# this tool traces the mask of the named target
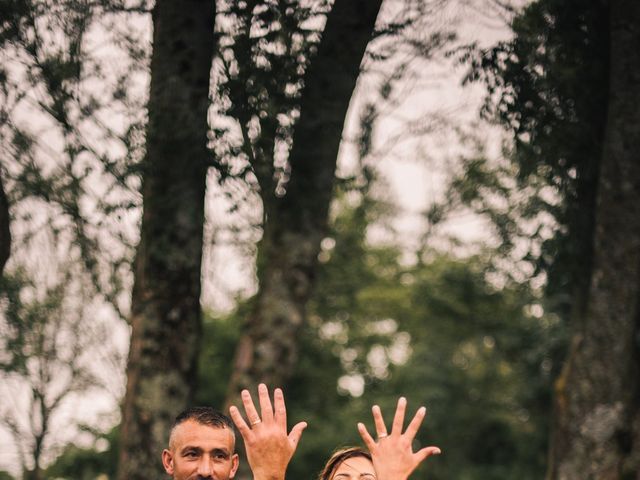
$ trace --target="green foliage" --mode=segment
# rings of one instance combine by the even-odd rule
[[[366,233],[371,220],[379,216],[379,206],[367,199],[350,208],[345,201],[334,223],[331,237],[323,242],[320,277],[309,311],[309,323],[300,337],[301,353],[295,376],[285,388],[290,424],[305,419],[309,424],[287,474],[292,478],[314,478],[331,452],[340,445],[361,444],[355,423],[362,420],[371,428],[370,406],[378,402],[390,421],[398,395],[406,395],[412,413],[423,403],[430,412],[418,440],[419,445],[434,444],[443,448],[444,455],[429,460],[423,470],[433,479],[455,478],[473,480],[521,478],[527,480],[543,477],[547,444],[551,381],[558,369],[564,343],[563,325],[554,314],[545,314],[539,300],[525,287],[511,283],[500,289],[486,281],[486,259],[479,257],[461,260],[433,253],[409,266],[400,262],[401,252],[392,246],[372,246],[366,242]],[[236,337],[240,312],[223,319],[207,319],[201,363],[203,381],[197,401],[219,405],[224,397],[231,347]]]
[[[46,398],[48,390],[55,391],[61,390],[58,386],[52,387],[56,377],[65,380],[61,393],[51,399],[54,406],[59,403],[60,398],[76,391],[83,391],[96,385],[97,381],[82,362],[81,355],[83,350],[99,339],[78,332],[83,322],[82,312],[72,312],[67,304],[70,295],[71,271],[62,271],[60,280],[42,292],[38,290],[36,285],[23,270],[16,274],[4,276],[0,282],[0,290],[4,306],[0,327],[3,334],[3,339],[1,344],[0,371],[9,376],[17,376],[29,381],[33,387],[36,398]],[[68,377],[62,375],[66,370]]]
[[[0,338],[0,382],[6,382],[5,394],[16,397],[14,402],[5,402],[0,405],[0,426],[11,435],[23,469],[32,468],[36,471],[41,471],[43,457],[51,450],[58,436],[66,434],[68,430],[56,431],[52,427],[69,406],[69,402],[74,396],[94,392],[104,387],[102,379],[96,374],[95,365],[88,361],[105,342],[106,332],[94,318],[89,324],[82,293],[81,274],[65,265],[54,265],[40,261],[38,274],[33,274],[24,269],[4,275],[0,281]],[[47,267],[54,268],[58,278],[44,286],[40,275],[45,275]],[[71,417],[68,429],[76,425]]]
[[[119,428],[115,427],[109,433],[97,435],[96,443],[106,443],[106,448],[97,449],[95,446],[90,448],[77,446],[73,444],[68,445],[56,459],[54,463],[47,468],[45,472],[46,478],[50,478],[74,480],[93,480],[104,474],[109,478],[115,478],[118,462]]]
[[[354,427],[357,420],[369,420],[369,406],[376,401],[390,417],[398,395],[406,395],[413,409],[424,403],[431,411],[419,440],[421,445],[434,444],[441,446],[446,454],[430,461],[424,469],[434,478],[497,479],[515,478],[534,479],[544,475],[551,382],[557,372],[564,346],[564,329],[556,316],[543,314],[542,306],[526,287],[510,284],[498,290],[485,279],[487,261],[479,257],[460,261],[433,253],[431,260],[404,267],[399,261],[399,251],[389,247],[370,247],[365,241],[367,223],[362,213],[372,211],[371,205],[344,212],[335,223],[335,245],[324,267],[313,309],[309,346],[303,350],[310,358],[289,388],[298,400],[292,408],[299,418],[308,418],[314,412],[307,437],[314,431],[314,438],[301,444],[300,455],[305,460],[296,472],[297,476],[310,474],[309,466],[318,467],[336,445],[360,442]],[[364,390],[339,391],[337,396],[332,378],[363,379]],[[314,403],[307,414],[300,405]],[[308,376],[312,368],[321,372]]]
[[[222,20],[219,24],[219,66],[216,80],[219,85],[213,104],[220,112],[240,128],[241,140],[239,145],[237,135],[226,123],[220,123],[212,129],[216,137],[216,164],[223,180],[251,175],[247,183],[253,188],[257,179],[263,203],[272,202],[274,194],[280,197],[284,194],[281,184],[288,174],[286,162],[281,159],[274,161],[277,153],[276,144],[290,148],[293,134],[292,127],[299,115],[300,102],[304,74],[312,53],[317,47],[321,31],[314,24],[321,25],[328,8],[326,0],[314,0],[303,5],[289,0],[269,1],[262,2],[250,1],[246,2],[224,1],[219,7],[218,13]]]
[[[516,134],[517,152],[522,177],[535,173],[546,176],[549,183],[569,192],[574,184],[569,171],[573,168],[581,170],[591,156],[600,152],[607,91],[608,36],[606,4],[599,1],[580,1],[538,0],[527,7],[513,22],[514,40],[503,42],[491,49],[466,58],[472,61],[471,78],[481,77],[487,85],[488,93],[483,112],[491,118],[497,117]]]
[[[477,162],[469,161],[464,172],[468,177],[460,180],[454,189],[461,189],[462,203],[484,213],[499,213],[492,218],[508,248],[524,238],[540,246],[528,249],[523,259],[534,264],[536,271],[548,273],[548,293],[557,295],[558,307],[563,314],[568,313],[570,295],[585,289],[589,282],[594,205],[607,105],[609,48],[607,3],[596,0],[536,0],[515,17],[512,26],[514,38],[487,50],[468,49],[461,59],[471,65],[468,81],[481,79],[489,90],[482,113],[491,120],[498,120],[514,137],[514,147],[506,154],[511,165],[494,170],[485,178],[472,177]],[[557,223],[552,235],[543,228],[523,229],[522,224],[545,215]],[[501,197],[511,208],[507,211],[486,207],[492,197]]]
[[[126,229],[117,229],[117,221],[140,206],[137,191],[139,183],[138,158],[140,154],[145,112],[133,92],[134,77],[140,70],[127,55],[125,41],[118,42],[124,21],[111,28],[105,11],[114,11],[123,6],[118,1],[102,0],[98,2],[31,0],[5,0],[0,2],[0,52],[4,61],[0,71],[0,167],[12,214],[12,229],[21,234],[14,243],[15,253],[30,252],[45,231],[52,234],[56,243],[69,250],[67,256],[80,262],[92,276],[95,292],[109,302],[122,314],[122,293],[128,272],[123,268],[133,257],[132,241]],[[122,66],[112,62],[105,68],[105,61],[89,43],[94,39],[94,29],[99,22],[111,38],[112,53],[121,59]],[[103,123],[105,118],[119,118],[115,126]]]
[[[431,411],[427,427],[429,441],[442,447],[445,455],[427,468],[437,478],[526,478],[540,478],[544,473],[548,426],[546,420],[550,406],[551,381],[561,362],[557,346],[563,344],[563,327],[554,316],[539,316],[541,307],[527,289],[513,284],[498,290],[486,282],[480,259],[461,262],[444,257],[418,267],[413,273],[414,278],[411,327],[413,354],[408,363],[398,370],[392,384],[413,386],[413,395],[427,405]]]
[[[230,367],[239,337],[242,321],[245,317],[248,304],[244,303],[240,305],[238,309],[231,314],[223,317],[216,316],[209,312],[205,312],[203,320],[202,349],[199,360],[197,389],[194,402],[199,405],[211,405],[222,410],[227,394],[227,388],[231,371]]]

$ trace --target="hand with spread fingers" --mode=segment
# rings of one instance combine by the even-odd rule
[[[412,443],[426,415],[426,407],[420,407],[404,432],[402,432],[407,402],[402,396],[398,401],[392,426],[391,433],[387,432],[380,408],[376,404],[372,409],[375,426],[378,439],[374,440],[362,422],[358,424],[358,430],[370,453],[376,474],[377,480],[407,480],[413,471],[429,456],[442,453],[439,448],[432,446],[423,448],[414,453],[412,449]]]
[[[254,480],[284,480],[287,467],[296,449],[303,431],[307,425],[305,421],[297,424],[287,434],[287,426],[286,409],[282,389],[275,388],[273,408],[269,395],[268,389],[263,383],[258,386],[258,396],[261,412],[259,416],[249,391],[243,389],[241,396],[248,423],[244,420],[237,407],[230,406],[230,415],[244,441],[248,461],[254,476]]]

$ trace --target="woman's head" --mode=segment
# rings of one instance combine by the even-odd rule
[[[338,450],[329,458],[317,480],[376,480],[375,473],[371,459],[371,455],[366,451],[358,447],[351,447]]]

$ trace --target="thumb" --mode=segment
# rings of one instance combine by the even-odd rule
[[[300,422],[294,426],[288,436],[289,440],[295,445],[297,445],[301,437],[303,432],[307,427],[307,423],[305,422]]]
[[[418,463],[420,463],[430,456],[434,455],[438,455],[442,453],[441,452],[440,448],[434,446],[430,446],[422,449],[415,453],[414,455],[418,461]]]

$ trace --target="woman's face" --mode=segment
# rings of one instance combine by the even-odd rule
[[[366,458],[361,456],[357,456],[346,459],[342,462],[335,471],[330,480],[376,480],[374,468],[372,462]]]

